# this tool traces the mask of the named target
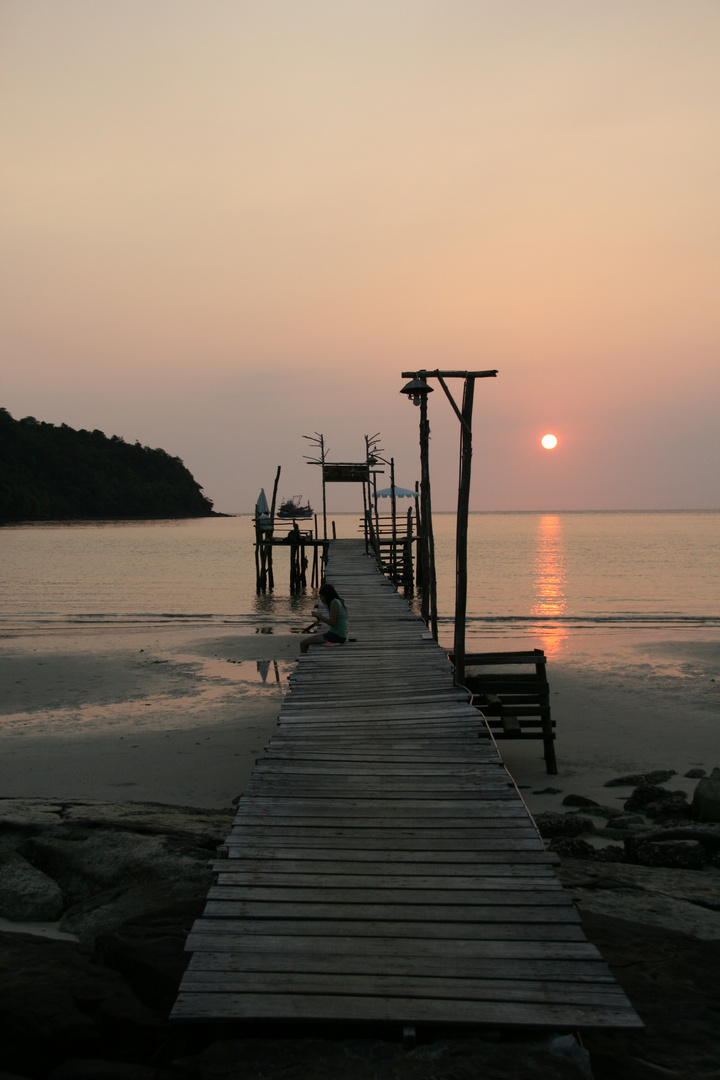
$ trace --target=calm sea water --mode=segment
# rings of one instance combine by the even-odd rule
[[[469,517],[468,640],[492,637],[500,641],[541,639],[549,653],[560,651],[572,630],[622,628],[696,631],[715,636],[720,629],[720,511],[699,512],[569,513],[480,513]],[[316,598],[312,590],[300,597],[289,597],[287,559],[283,551],[276,558],[276,592],[259,596],[255,592],[252,518],[244,517],[177,521],[19,525],[0,528],[0,554],[3,570],[0,592],[0,629],[92,624],[231,624],[248,633],[277,624],[297,627],[307,622]],[[454,515],[440,513],[435,520],[441,637],[450,644],[455,578]],[[356,536],[360,532],[356,515],[336,515],[338,536]]]

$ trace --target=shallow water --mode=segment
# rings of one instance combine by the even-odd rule
[[[492,631],[500,636],[554,629],[548,644],[560,648],[563,628],[597,626],[720,628],[720,511],[699,512],[575,513],[498,513],[470,515],[468,542],[468,633]],[[285,551],[276,551],[276,588],[274,593],[256,594],[252,518],[244,517],[177,521],[19,525],[0,528],[3,577],[0,586],[0,629],[106,623],[233,623],[259,633],[279,622],[295,625],[306,617],[316,600],[313,589],[298,597],[289,597]],[[435,515],[439,610],[443,621],[453,618],[455,570],[454,515]],[[358,536],[360,527],[356,515],[340,515],[335,518],[338,536]]]
[[[286,692],[294,643],[288,637],[311,623],[316,591],[289,597],[286,553],[277,552],[275,593],[256,595],[251,517],[159,522],[12,526],[0,529],[0,555],[4,570],[0,593],[0,711],[9,745],[18,749],[29,737],[56,733],[135,732],[168,740],[172,733],[212,724],[214,714],[250,697],[266,710]],[[614,775],[657,768],[714,767],[720,757],[720,512],[624,514],[473,514],[469,524],[468,652],[543,647],[547,656],[562,789],[604,798],[602,783]],[[455,566],[453,514],[435,518],[441,645],[452,646]],[[500,752],[529,801],[548,784],[538,743],[503,741]],[[358,536],[357,516],[336,516],[338,536]],[[52,685],[42,681],[43,663],[61,658]],[[257,637],[257,650],[239,652],[232,642]],[[533,809],[559,802],[559,795],[535,797]]]

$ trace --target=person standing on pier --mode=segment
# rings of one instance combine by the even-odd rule
[[[313,634],[301,640],[300,647],[302,654],[306,653],[311,644],[344,644],[347,638],[348,630],[348,622],[347,613],[344,603],[332,585],[324,583],[319,590],[320,599],[324,602],[328,610],[328,615],[321,614],[319,608],[313,609],[316,619],[327,624],[329,628],[327,632]]]

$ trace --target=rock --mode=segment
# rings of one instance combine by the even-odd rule
[[[706,774],[706,770],[702,768],[693,768],[689,770],[684,774],[684,778],[696,779],[703,778]]]
[[[606,832],[610,829],[619,830],[628,830],[635,826],[647,827],[644,819],[642,815],[630,813],[622,813],[607,821],[604,832]]]
[[[0,1034],[2,1050],[2,1068],[26,1075],[42,1075],[68,1058],[115,1057],[124,1061],[145,1061],[166,1036],[166,1023],[136,999],[118,974],[92,963],[89,951],[79,944],[24,934],[0,932]]]
[[[717,1003],[720,997],[720,942],[698,941],[684,934],[650,925],[644,920],[634,922],[581,910],[583,928],[590,941],[599,948],[617,979],[646,1025],[642,1032],[626,1032],[601,1029],[583,1032],[582,1043],[590,1052],[592,1072],[596,1080],[709,1080],[720,1075],[720,1041],[718,1037]],[[658,871],[642,870],[646,874],[683,874],[678,871]]]
[[[231,810],[218,811],[153,804],[115,804],[81,800],[64,803],[57,800],[0,798],[0,851],[12,849],[35,869],[34,885],[45,882],[46,895],[62,893],[64,905],[61,928],[90,944],[98,933],[109,930],[138,915],[205,896],[213,878],[209,861],[229,833],[234,815]],[[30,913],[26,907],[15,911],[27,919]],[[51,914],[38,908],[34,919]],[[10,859],[16,868],[26,864]],[[48,887],[48,878],[57,884]]]
[[[214,1042],[199,1054],[172,1062],[183,1077],[206,1080],[332,1080],[471,1080],[482,1077],[486,1080],[518,1080],[529,1077],[535,1080],[592,1080],[590,1057],[571,1036],[557,1035],[546,1037],[529,1035],[521,1039],[491,1039],[487,1036],[458,1034],[447,1038],[440,1034],[408,1051],[397,1042],[368,1033],[367,1037],[329,1038],[309,1037],[228,1039]]]
[[[618,845],[606,844],[597,848],[593,848],[594,854],[594,860],[600,862],[615,863],[624,862],[626,857],[625,849]]]
[[[76,935],[84,942],[91,943],[99,932],[111,929],[133,917],[154,910],[161,910],[176,901],[205,897],[212,880],[207,849],[194,847],[191,841],[103,828],[68,827],[61,834],[29,837],[21,846],[21,853],[33,864],[56,881],[64,894],[66,905],[60,928]]]
[[[698,841],[690,840],[660,840],[646,842],[636,844],[635,859],[642,865],[653,867],[661,867],[694,870],[701,870],[705,863],[705,853],[703,847]]]
[[[204,908],[204,899],[179,903],[163,910],[145,914],[97,937],[94,957],[96,961],[119,972],[140,1000],[150,1007],[169,1013],[176,999],[181,978],[187,966],[190,955],[185,949],[186,940],[195,919],[201,915]]]
[[[232,810],[201,809],[156,803],[109,803],[90,800],[60,801],[38,798],[0,798],[0,834],[16,831],[24,835],[49,834],[54,828],[72,825],[94,828],[104,827],[154,835],[162,835],[188,841],[211,850],[228,835],[234,815]]]
[[[60,919],[63,908],[63,896],[57,882],[33,866],[17,852],[6,849],[0,849],[0,917],[17,922],[37,921],[42,922],[52,922]]]
[[[660,829],[646,830],[642,838],[644,842],[651,842],[669,840],[691,840],[699,842],[703,847],[708,857],[720,854],[720,827],[709,824],[704,824],[682,825],[667,827]]]
[[[576,794],[568,794],[562,801],[562,805],[566,806],[583,807],[596,807],[600,805],[597,802],[584,796]]]
[[[176,1073],[156,1069],[154,1066],[127,1062],[92,1059],[70,1059],[52,1070],[47,1080],[166,1080],[178,1080]]]
[[[695,789],[691,805],[694,817],[700,822],[720,822],[720,768],[715,767],[709,776],[701,778]]]
[[[560,794],[562,791],[562,789],[558,789],[554,787],[547,787],[539,790],[533,791],[532,795],[542,795],[546,794],[551,795]]]
[[[681,931],[696,938],[720,943],[720,870],[706,867],[703,871],[649,867],[630,862],[608,864],[598,861],[563,858],[556,872],[582,913],[589,911],[671,931]]]
[[[687,793],[678,791],[669,793],[659,799],[648,804],[645,808],[645,815],[653,820],[667,821],[691,818],[691,809],[687,801]]]
[[[636,788],[625,802],[623,807],[625,811],[644,811],[649,804],[662,799],[670,793],[663,787],[656,785],[642,783]]]
[[[569,795],[563,801],[562,805],[573,806],[580,808],[584,808],[595,817],[602,817],[607,819],[611,819],[621,815],[623,811],[615,807],[609,807],[580,795]]]
[[[667,782],[672,776],[676,775],[676,770],[656,770],[642,774],[632,774],[607,781],[604,785],[605,787],[626,786],[631,786],[635,787],[645,784],[649,784],[658,785]]]
[[[563,857],[581,859],[594,859],[596,850],[588,842],[576,837],[559,837],[550,841],[549,846],[549,850]]]
[[[535,822],[542,837],[546,838],[565,837],[573,837],[585,832],[591,833],[595,830],[591,819],[574,814],[562,814],[551,810],[534,815]]]

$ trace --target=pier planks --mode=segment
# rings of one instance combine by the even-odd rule
[[[244,792],[203,916],[195,922],[186,946],[193,953],[172,1014],[176,1020],[292,1019],[564,1028],[634,1028],[643,1026],[596,949],[585,940],[576,911],[554,875],[553,864],[478,712],[470,705],[467,691],[454,686],[449,660],[364,552],[363,542],[334,541],[327,576],[347,602],[353,642],[341,647],[316,647],[300,659],[279,716],[279,727]]]

